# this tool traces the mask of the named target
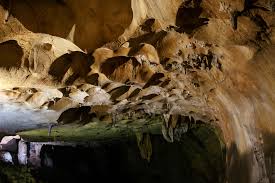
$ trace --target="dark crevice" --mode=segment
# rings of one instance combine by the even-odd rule
[[[260,15],[253,15],[251,11],[255,9],[258,9],[264,11],[270,11],[270,10],[264,7],[255,5],[255,3],[258,1],[256,0],[245,0],[244,5],[244,9],[241,11],[233,11],[232,14],[232,22],[234,30],[236,30],[238,26],[238,17],[241,16],[246,16],[250,18],[254,23],[262,29],[266,30],[268,27],[267,23],[266,23]]]
[[[64,54],[55,60],[50,67],[48,73],[52,76],[58,81],[62,81],[67,71],[71,68],[73,72],[73,75],[71,76],[65,81],[68,85],[73,83],[78,77],[85,78],[90,71],[90,67],[94,62],[93,58],[89,55],[82,52],[76,51],[73,52]]]
[[[201,6],[200,8],[201,0],[189,0],[191,1],[184,2],[180,7],[177,13],[176,20],[176,26],[179,28],[175,30],[179,32],[184,32],[190,34],[197,28],[204,25],[208,24],[209,19],[205,18],[200,18],[200,16],[203,10]]]
[[[147,33],[145,34],[135,38],[131,38],[127,41],[130,43],[130,47],[139,47],[140,43],[147,43],[153,45],[155,47],[157,47],[157,44],[160,43],[167,34],[167,32],[165,31],[159,31],[161,32],[153,33],[155,32]]]
[[[148,87],[160,84],[162,81],[160,79],[166,76],[162,73],[156,73],[152,75],[152,76],[147,82],[144,86],[143,89],[148,88]]]
[[[1,58],[0,67],[7,69],[13,68],[17,68],[21,66],[21,61],[23,56],[23,52],[22,48],[18,45],[17,41],[13,40],[11,40],[1,43],[0,44],[0,52]]]
[[[147,19],[141,26],[141,29],[146,32],[152,32],[152,26],[154,25],[155,21],[155,19],[153,18],[149,18],[151,19]]]

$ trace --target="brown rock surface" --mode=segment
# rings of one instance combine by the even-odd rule
[[[143,116],[162,115],[164,120],[162,132],[167,141],[173,142],[176,123],[194,123],[199,122],[220,128],[226,145],[226,183],[259,183],[272,182],[273,172],[270,162],[274,151],[275,115],[274,96],[275,85],[274,34],[274,2],[265,0],[252,1],[242,0],[231,1],[227,0],[191,0],[187,1],[175,0],[168,1],[144,0],[135,1],[111,0],[106,1],[88,0],[79,1],[69,0],[62,5],[55,1],[16,1],[12,0],[11,16],[7,16],[7,11],[0,6],[0,72],[1,96],[4,100],[0,106],[16,104],[28,108],[21,112],[25,114],[41,112],[43,124],[53,122],[66,110],[91,105],[93,114],[112,123],[125,119],[137,119]],[[64,39],[74,24],[76,25],[75,44]],[[49,94],[49,89],[58,89],[60,90]],[[4,2],[0,1],[4,8],[8,7]],[[181,117],[192,120],[176,120]],[[8,117],[5,124],[13,119]],[[87,49],[89,53],[81,50]]]

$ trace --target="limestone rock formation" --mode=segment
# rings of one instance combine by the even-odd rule
[[[96,121],[100,123],[115,124],[126,120],[133,121],[147,117],[159,116],[163,119],[162,132],[165,139],[171,143],[187,130],[186,124],[202,123],[220,129],[226,146],[226,162],[225,183],[260,183],[274,182],[274,150],[275,117],[274,91],[275,85],[274,46],[275,40],[274,33],[275,17],[273,0],[239,0],[235,1],[225,0],[133,0],[129,1],[117,0],[100,1],[96,0],[84,0],[80,2],[75,0],[57,1],[34,1],[30,0],[20,1],[0,1],[0,82],[1,91],[0,112],[0,131],[6,132],[40,128],[64,119],[70,118],[72,110],[76,111],[73,121],[77,123],[85,121],[84,124]],[[73,26],[74,38],[75,44],[65,39]],[[89,110],[81,113],[84,108]]]

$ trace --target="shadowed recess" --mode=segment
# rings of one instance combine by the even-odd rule
[[[76,51],[69,53],[63,55],[55,60],[50,67],[49,72],[49,74],[59,81],[62,81],[63,77],[71,67],[73,74],[67,79],[66,84],[70,84],[72,83],[79,77],[85,78],[90,71],[90,67],[94,62],[88,55],[82,52]]]
[[[18,45],[17,41],[13,40],[9,40],[11,41],[7,41],[0,44],[0,53],[1,57],[0,66],[1,67],[8,69],[12,68],[13,67],[20,67],[21,63],[22,55],[23,57],[23,52],[22,48]]]
[[[179,9],[177,13],[176,20],[176,25],[180,28],[176,31],[181,32],[185,32],[189,34],[191,34],[193,31],[195,29],[203,25],[204,25],[208,24],[208,20],[210,19],[205,18],[201,18],[199,17],[201,14],[203,10],[201,6],[200,8],[201,0],[194,0],[194,5],[193,7],[189,7],[189,3],[193,2],[192,1],[188,1],[183,3]]]
[[[139,63],[135,59],[131,59],[130,57],[123,56],[119,56],[117,57],[113,57],[106,60],[101,66],[101,72],[107,76],[109,76],[113,74],[116,69],[124,64],[126,64],[126,63],[131,61],[134,67],[136,67]]]
[[[223,145],[214,129],[209,128],[205,126],[198,126],[183,134],[179,140],[173,143],[166,142],[160,134],[142,133],[147,136],[151,147],[145,146],[142,142],[138,142],[134,135],[127,138],[122,138],[105,141],[93,142],[89,147],[79,146],[74,147],[45,145],[42,147],[40,155],[42,168],[38,169],[31,169],[22,172],[20,168],[14,168],[7,166],[0,165],[0,171],[1,179],[10,180],[16,177],[23,176],[37,180],[49,182],[86,182],[89,180],[104,182],[111,182],[156,183],[165,183],[169,182],[174,183],[223,183],[225,174],[225,153]],[[150,159],[144,159],[143,153],[151,151]]]

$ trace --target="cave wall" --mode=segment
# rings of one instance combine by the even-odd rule
[[[41,0],[36,1],[30,0],[17,1],[13,0],[9,1],[10,5],[6,0],[1,0],[0,2],[5,9],[9,10],[11,15],[18,19],[28,30],[37,33],[45,33],[65,38],[67,37],[74,24],[76,25],[75,36],[75,44],[84,50],[91,51],[111,41],[116,41],[119,37],[119,41],[123,43],[136,33],[136,28],[148,18],[153,18],[157,20],[159,25],[158,29],[164,29],[169,26],[176,24],[176,16],[178,8],[182,2],[181,0],[169,1],[161,1],[143,0],[139,1],[133,0],[110,0],[106,1],[92,0],[82,0],[81,3],[75,0],[60,1],[54,0],[45,1]]]
[[[37,32],[47,33],[65,37],[74,23],[76,26],[76,44],[83,50],[91,51],[107,42],[118,39],[118,43],[123,43],[129,39],[129,44],[119,45],[119,54],[117,49],[101,48],[94,52],[96,63],[105,65],[107,69],[97,68],[88,77],[96,76],[97,82],[92,82],[104,89],[118,98],[127,98],[133,90],[128,89],[140,89],[143,94],[151,94],[142,99],[156,102],[155,107],[164,104],[151,98],[156,92],[152,87],[146,91],[146,87],[152,85],[159,87],[161,91],[158,97],[168,96],[172,98],[176,96],[176,100],[170,103],[182,102],[171,113],[195,117],[200,116],[199,120],[204,121],[208,124],[218,126],[221,130],[227,148],[226,169],[226,178],[229,183],[259,183],[273,182],[274,173],[274,159],[273,136],[275,127],[274,118],[274,40],[274,18],[273,1],[260,0],[254,1],[205,0],[181,1],[177,0],[171,1],[152,0],[134,1],[88,1],[84,3],[68,0],[65,4],[54,1],[17,1],[12,7],[11,12],[14,17],[1,24],[1,41],[16,40],[25,48],[24,53],[29,54],[33,44],[41,36],[49,42],[49,38],[58,40],[66,45],[70,44],[61,38],[31,33],[27,29]],[[83,52],[72,44],[65,49],[60,44],[50,42],[60,51],[53,59],[68,53],[70,48]],[[147,54],[142,48],[144,42],[151,44],[154,55]],[[145,29],[143,24],[147,18],[154,19],[153,26]],[[83,92],[77,86],[70,91],[67,99],[74,94]],[[161,85],[166,82],[163,78],[169,80],[172,84]],[[60,16],[53,15],[52,11],[60,13]],[[71,101],[68,106],[78,106]],[[158,59],[149,60],[157,54]],[[138,79],[147,74],[146,79]],[[45,62],[53,63],[52,58]],[[138,85],[147,86],[141,89]],[[126,89],[125,95],[120,95]],[[110,82],[108,86],[103,84]]]
[[[11,15],[15,17],[29,30],[36,33],[45,33],[65,38],[67,37],[74,24],[76,25],[75,36],[75,43],[83,50],[91,51],[100,46],[110,41],[114,41],[117,37],[123,33],[125,28],[127,28],[131,22],[132,19],[131,0],[115,0],[117,1],[109,0],[105,1],[95,0],[92,1],[88,0],[82,0],[81,2],[74,0],[64,1],[48,0],[50,1],[40,0],[25,0],[21,1],[11,0],[10,11]],[[0,3],[7,9],[9,9],[8,1],[2,0]]]

